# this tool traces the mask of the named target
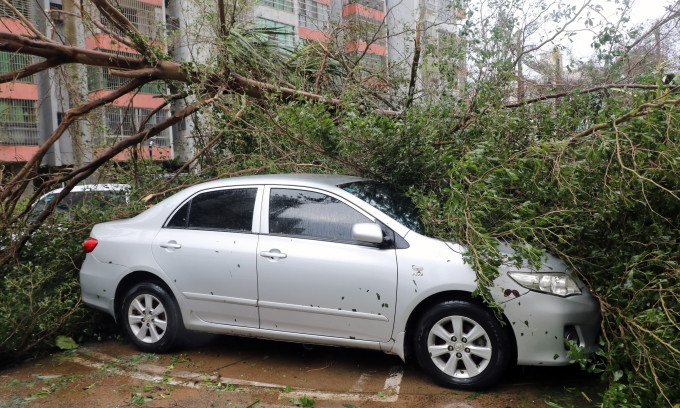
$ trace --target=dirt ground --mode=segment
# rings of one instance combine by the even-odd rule
[[[56,353],[48,357],[0,370],[0,407],[128,407],[133,406],[160,407],[367,407],[518,408],[551,407],[587,407],[596,405],[601,387],[597,377],[590,376],[573,367],[550,368],[544,367],[514,369],[494,389],[479,393],[457,391],[434,385],[417,367],[403,364],[399,358],[373,351],[325,347],[304,348],[297,344],[220,336],[205,346],[164,355],[141,353],[130,344],[112,341],[84,345],[75,350]]]

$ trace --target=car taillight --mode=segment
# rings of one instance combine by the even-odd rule
[[[96,247],[98,243],[98,242],[95,238],[89,237],[83,243],[83,249],[85,253],[89,253],[93,251]]]

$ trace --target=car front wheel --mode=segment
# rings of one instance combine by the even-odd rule
[[[149,282],[144,282],[136,285],[129,290],[124,300],[121,316],[124,327],[129,337],[138,348],[146,352],[165,352],[173,347],[180,331],[183,326],[178,308],[174,300],[162,286]]]
[[[421,316],[414,337],[415,354],[419,365],[439,383],[449,387],[468,390],[476,390],[489,387],[500,379],[508,365],[510,358],[510,342],[507,334],[493,314],[483,307],[471,302],[459,300],[453,300],[440,303],[432,307]]]

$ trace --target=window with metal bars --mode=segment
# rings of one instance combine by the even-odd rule
[[[293,0],[259,0],[259,3],[263,5],[288,12],[293,12]]]
[[[136,108],[112,106],[107,106],[104,110],[105,125],[107,130],[105,138],[116,140],[120,138],[131,136],[137,133],[142,122],[152,111],[152,109],[146,108]],[[169,117],[169,110],[162,110],[153,114],[146,124],[144,129],[150,128],[163,121]],[[164,130],[159,134],[151,138],[155,146],[170,146],[170,128]],[[99,140],[99,142],[105,142],[105,140]]]
[[[384,46],[386,45],[386,26],[382,22],[369,17],[357,14],[355,14],[345,18],[344,20],[348,27],[349,34],[347,39],[350,41],[362,41],[368,44],[374,44]]]
[[[0,144],[19,145],[39,145],[39,137],[36,107],[36,101],[31,100],[9,99],[0,99]]]
[[[90,92],[101,90],[115,90],[130,80],[129,78],[113,75],[110,72],[108,68],[93,67],[89,65],[88,70],[88,88]],[[142,93],[157,94],[162,94],[166,93],[166,84],[162,81],[153,81],[142,86],[138,91]],[[140,58],[139,54],[110,50],[98,48],[97,50],[111,54],[132,58]]]
[[[29,0],[9,0],[9,3],[13,6],[24,16],[30,20],[31,18],[31,4]],[[17,19],[17,15],[8,7],[4,3],[0,2],[0,17],[5,17]]]
[[[118,9],[137,29],[141,34],[151,39],[155,39],[162,33],[163,29],[161,24],[163,20],[161,8],[148,3],[135,0],[116,0],[114,4]],[[116,34],[123,36],[127,35],[112,24],[105,16],[101,14],[97,8],[91,5],[88,10],[94,19],[98,19],[103,25]]]
[[[329,17],[329,9],[328,5],[312,0],[299,0],[299,25],[303,27],[319,31],[323,31],[327,28]]]
[[[354,55],[356,59],[356,64],[361,68],[361,72],[364,74],[376,73],[385,69],[386,65],[386,57],[368,52],[356,51]]]
[[[385,11],[385,0],[343,0],[343,7],[352,4],[359,4],[372,9],[380,11]]]
[[[88,67],[88,88],[90,92],[101,90],[115,90],[130,80],[129,78],[113,75],[110,73],[108,68]],[[139,88],[139,93],[162,94],[166,93],[166,84],[162,81],[152,81]]]
[[[0,51],[0,74],[8,73],[22,68],[31,64],[32,62],[32,58],[30,55],[26,55],[15,53]],[[33,83],[33,76],[29,76],[23,78],[17,79],[16,82]]]

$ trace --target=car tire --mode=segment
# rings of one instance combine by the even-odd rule
[[[127,293],[122,304],[121,321],[128,336],[138,349],[146,352],[159,353],[165,352],[173,348],[183,328],[180,311],[173,297],[161,286],[152,282],[144,282],[135,285]]]
[[[487,388],[499,380],[509,365],[511,353],[511,343],[507,333],[492,313],[481,305],[462,300],[451,300],[434,305],[421,316],[415,331],[414,342],[415,356],[421,368],[425,371],[438,383],[445,386],[465,390],[478,390]]]

